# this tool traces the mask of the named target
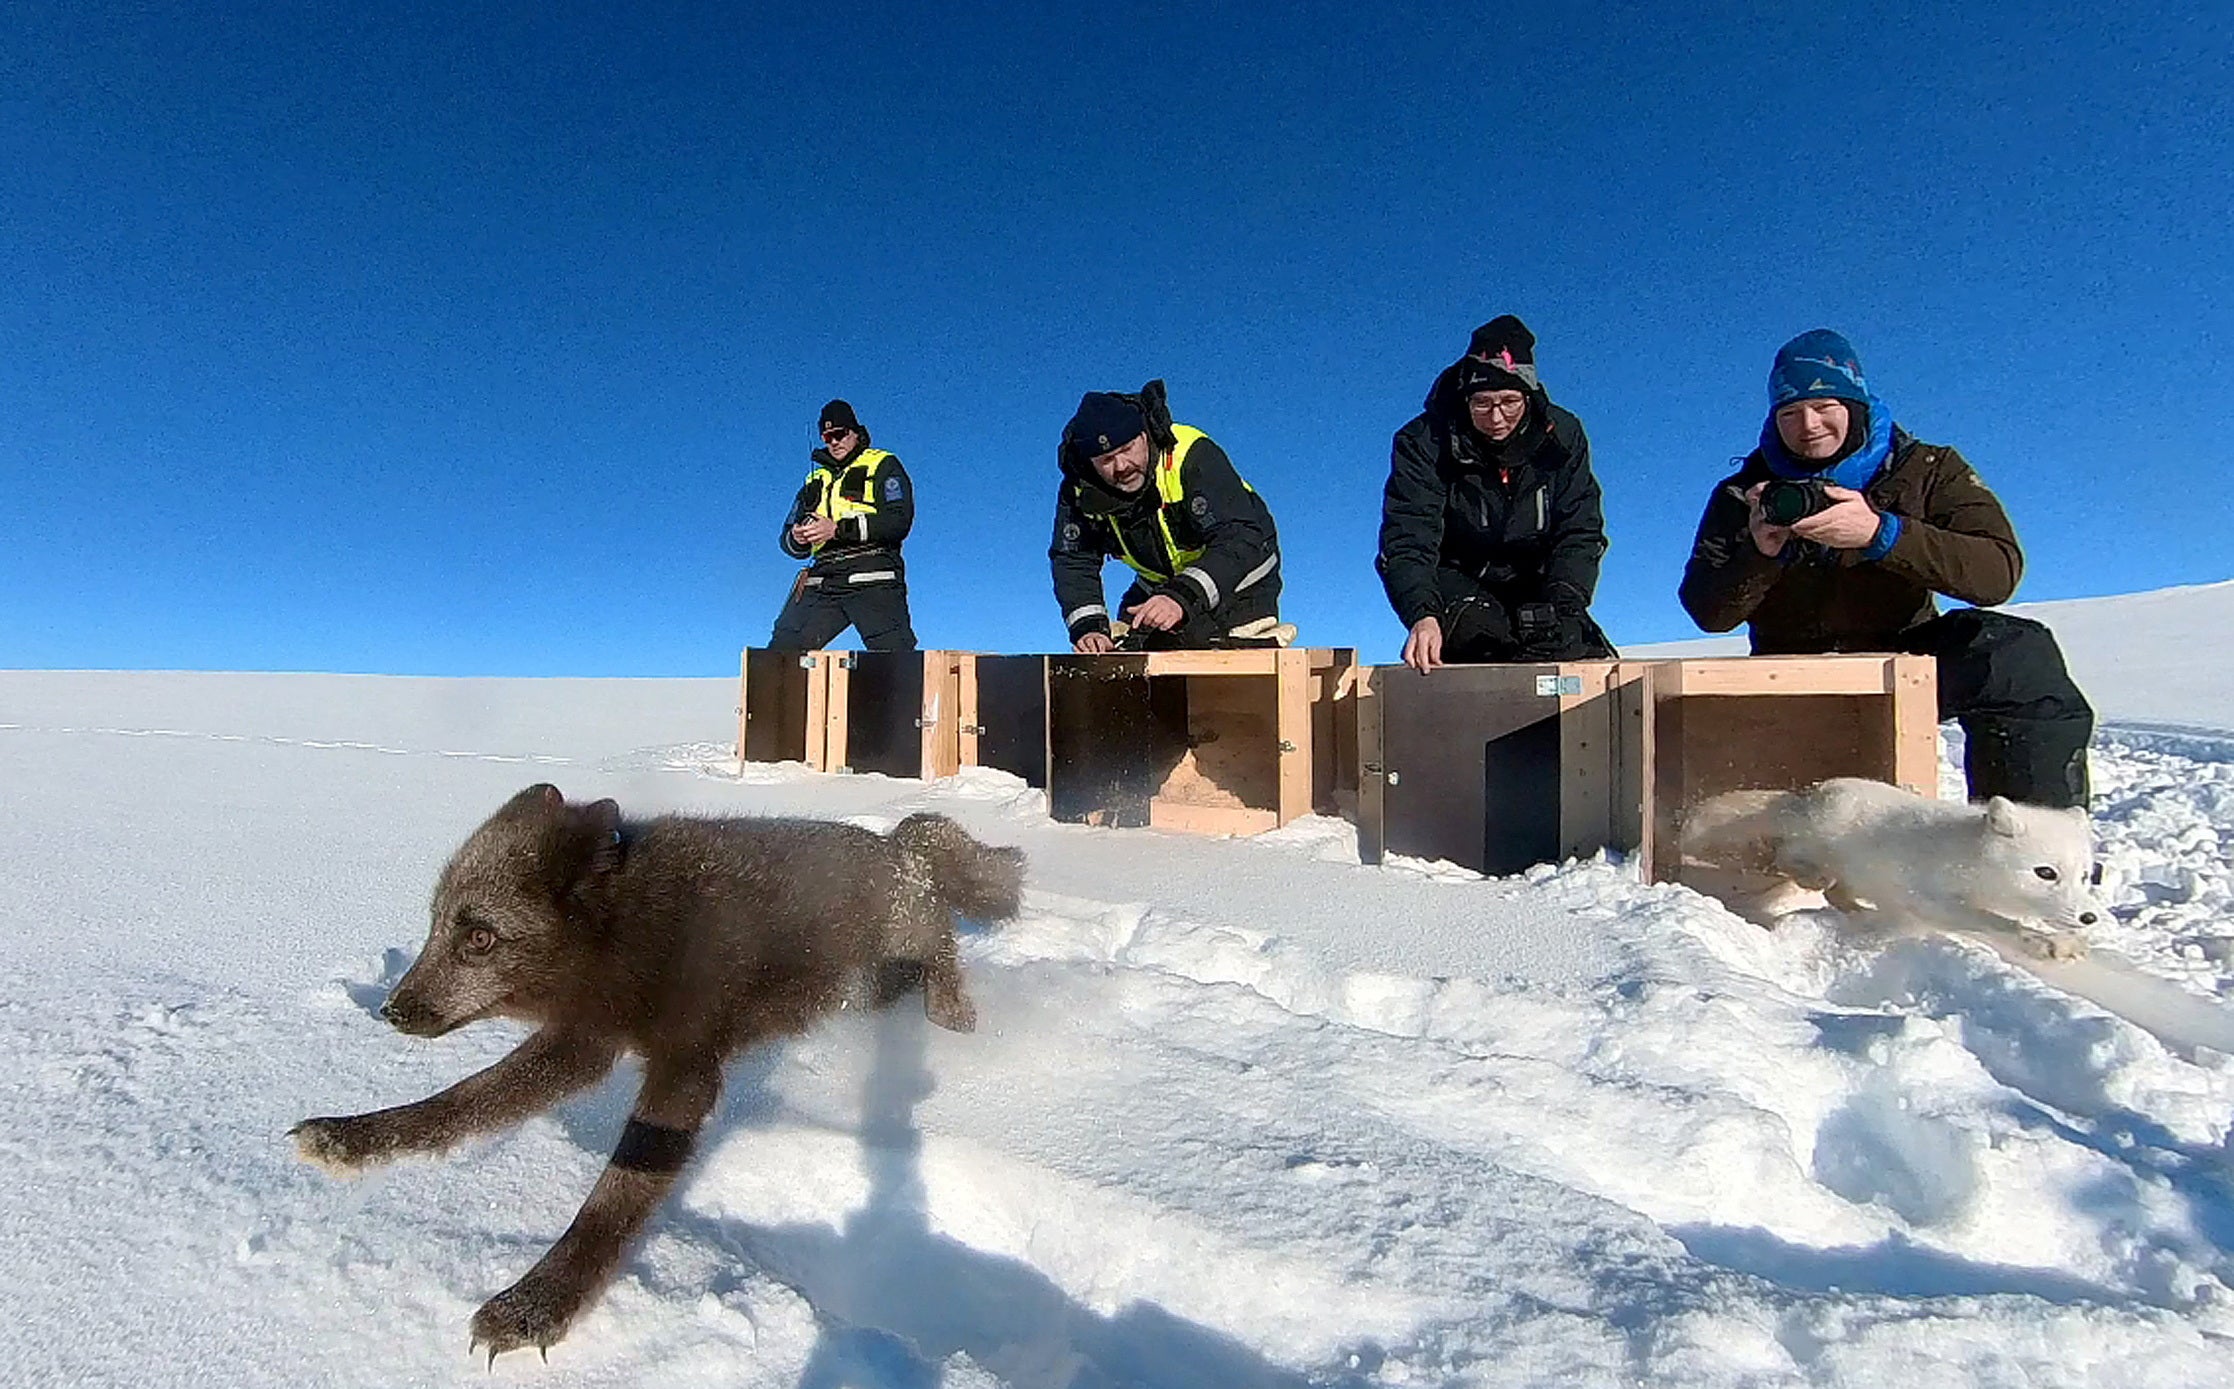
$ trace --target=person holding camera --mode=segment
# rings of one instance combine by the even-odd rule
[[[2054,636],[2040,623],[1988,609],[2009,599],[2022,576],[2023,556],[2002,504],[1955,449],[1921,442],[1897,426],[1885,404],[1870,391],[1853,347],[1838,332],[1819,328],[1793,338],[1778,351],[1769,378],[1770,411],[1756,449],[1713,490],[1678,592],[1685,609],[1703,630],[1724,633],[1746,623],[1755,655],[1894,650],[1937,658],[1940,718],[1958,720],[1966,733],[1965,774],[1972,799],[1994,796],[2050,807],[2084,807],[2089,789],[2084,753],[2093,731],[2093,711],[2070,678]],[[1935,593],[1975,605],[1941,614]]]
[[[1137,574],[1120,604],[1127,645],[1141,650],[1284,645],[1295,631],[1279,622],[1280,552],[1273,517],[1263,499],[1242,479],[1221,447],[1200,430],[1171,422],[1163,382],[1156,379],[1136,395],[1088,391],[1064,431],[1059,446],[1059,485],[1050,555],[1054,592],[1074,651],[1099,654],[1119,649],[1101,579],[1105,559],[1118,558]]]
[[[916,649],[901,549],[915,519],[912,483],[898,456],[870,445],[870,437],[847,400],[833,399],[824,406],[817,425],[823,444],[811,452],[811,471],[795,497],[779,535],[780,548],[793,559],[806,560],[773,627],[768,646],[777,650],[820,650],[852,625],[869,651],[910,651]]]
[[[1591,469],[1589,443],[1578,418],[1550,402],[1533,362],[1534,337],[1519,318],[1505,314],[1474,330],[1467,354],[1440,374],[1418,415],[1394,435],[1376,562],[1388,599],[1408,631],[1401,659],[1423,673],[1447,662],[1546,662],[1610,658],[1616,653],[1588,612],[1606,545],[1599,486]]]

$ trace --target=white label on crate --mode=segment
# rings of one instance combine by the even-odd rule
[[[1543,697],[1578,696],[1583,692],[1582,678],[1577,676],[1540,675],[1536,677],[1536,694]]]

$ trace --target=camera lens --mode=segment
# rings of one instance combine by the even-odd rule
[[[1778,479],[1770,482],[1761,493],[1760,502],[1764,518],[1772,525],[1787,526],[1820,510],[1827,499],[1822,494],[1822,485],[1812,480],[1798,481]]]

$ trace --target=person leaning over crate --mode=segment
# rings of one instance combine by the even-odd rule
[[[1607,541],[1587,437],[1577,417],[1550,402],[1533,360],[1534,337],[1517,316],[1503,315],[1475,329],[1467,354],[1439,375],[1420,413],[1394,436],[1376,563],[1390,603],[1408,630],[1402,660],[1423,673],[1446,662],[1547,662],[1611,658],[1615,652],[1589,613]]]
[[[900,548],[912,525],[914,510],[912,484],[898,457],[873,446],[849,403],[839,398],[824,405],[818,425],[823,444],[811,453],[813,467],[787,515],[779,540],[785,555],[810,561],[795,581],[789,599],[776,620],[768,645],[775,650],[819,650],[852,625],[869,651],[916,649]]]
[[[1274,520],[1263,499],[1241,478],[1223,450],[1200,430],[1171,422],[1162,381],[1156,379],[1136,395],[1088,392],[1064,430],[1059,448],[1059,482],[1050,555],[1054,592],[1074,649],[1089,654],[1118,649],[1100,572],[1106,559],[1118,558],[1137,574],[1120,604],[1125,644],[1142,650],[1285,645],[1295,630],[1279,622],[1280,554]]]
[[[1685,608],[1702,629],[1719,633],[1747,623],[1754,654],[1897,651],[1936,657],[1940,718],[1956,718],[1965,730],[1965,774],[1972,799],[1994,796],[2050,807],[2084,807],[2089,790],[2085,755],[2094,713],[2070,677],[2054,636],[2043,624],[1986,608],[2008,600],[2022,576],[2023,555],[2002,503],[1954,448],[1922,443],[1897,426],[1888,407],[1868,387],[1853,346],[1838,332],[1819,328],[1793,338],[1777,352],[1769,378],[1769,412],[1755,450],[1713,490],[1678,592]],[[1976,605],[1940,614],[1934,593]]]

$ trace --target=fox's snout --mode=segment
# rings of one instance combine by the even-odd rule
[[[384,1002],[379,1009],[379,1016],[400,1031],[412,1036],[435,1036],[447,1030],[446,1023],[422,1001],[399,986]]]

